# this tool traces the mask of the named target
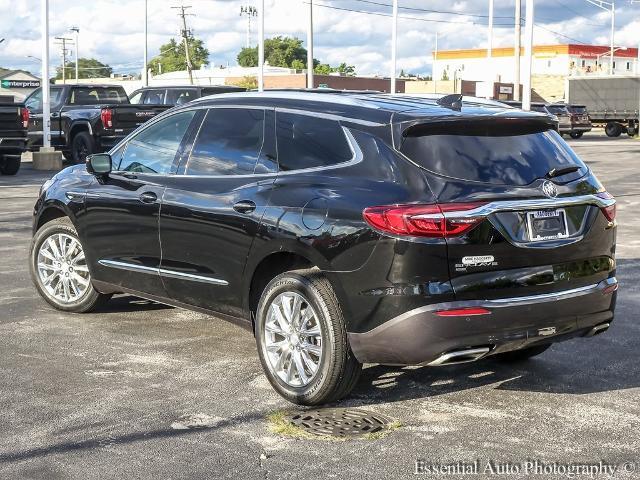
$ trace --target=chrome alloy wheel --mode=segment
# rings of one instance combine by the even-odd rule
[[[271,371],[289,386],[300,387],[308,385],[314,377],[319,367],[322,356],[322,333],[318,317],[310,304],[304,296],[295,292],[286,292],[280,294],[272,300],[267,311],[267,316],[264,326],[265,351]]]
[[[90,284],[90,277],[81,243],[75,238],[65,233],[55,233],[44,240],[40,246],[37,258],[37,271],[41,284],[49,295],[58,302],[62,304],[69,304],[77,301],[86,293]]]

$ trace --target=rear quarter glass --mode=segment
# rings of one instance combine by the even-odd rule
[[[518,128],[466,123],[464,125],[444,124],[435,128],[413,129],[406,132],[400,150],[404,155],[421,167],[433,173],[462,180],[500,185],[525,186],[540,178],[544,178],[553,168],[559,169],[576,165],[580,167],[577,171],[557,178],[555,182],[568,182],[581,177],[589,170],[557,132],[525,126]]]

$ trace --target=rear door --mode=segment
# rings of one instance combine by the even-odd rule
[[[615,229],[598,205],[606,201],[598,196],[601,185],[584,164],[555,131],[522,122],[493,120],[457,122],[418,126],[405,130],[400,150],[422,168],[440,205],[451,210],[445,214],[449,221],[461,223],[473,222],[478,224],[466,234],[447,238],[449,268],[456,297],[461,300],[507,298],[562,291],[595,284],[613,274]]]
[[[275,177],[276,165],[272,159],[276,158],[273,129],[274,115],[271,109],[243,107],[234,108],[225,107],[201,110],[204,118],[190,153],[182,160],[178,174],[171,178],[164,193],[160,223],[160,235],[163,251],[161,270],[163,281],[170,296],[180,302],[198,306],[238,317],[243,316],[242,305],[243,272],[248,255],[270,196]],[[258,162],[261,166],[261,173],[255,173]]]
[[[155,123],[132,137],[113,159],[115,169],[108,177],[94,180],[86,195],[86,214],[78,217],[80,233],[86,240],[86,255],[94,269],[92,276],[96,280],[157,296],[166,296],[159,274],[161,252],[159,236],[159,219],[161,199],[168,182],[176,170],[183,142],[196,112],[188,111],[171,115]]]

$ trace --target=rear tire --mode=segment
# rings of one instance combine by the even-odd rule
[[[578,139],[582,137],[584,132],[571,132],[570,134],[571,138],[576,139]]]
[[[613,137],[611,138],[619,137],[623,130],[623,126],[616,122],[610,122],[606,124],[605,128],[605,132],[608,137]]]
[[[513,363],[525,361],[533,357],[541,354],[550,348],[551,344],[544,344],[542,345],[538,345],[518,350],[511,351],[498,354],[492,357],[493,358],[499,361],[507,363]]]
[[[7,175],[15,175],[19,171],[21,163],[21,157],[8,157],[0,157],[0,173]]]
[[[335,401],[347,395],[357,383],[362,366],[353,355],[348,343],[345,319],[334,291],[329,281],[315,269],[286,272],[274,278],[264,289],[257,310],[255,326],[255,335],[260,360],[266,375],[273,388],[288,401],[302,405],[317,405]]]
[[[80,132],[72,138],[71,153],[72,161],[76,164],[80,164],[85,162],[88,155],[95,153],[95,142],[92,136],[87,132]]]
[[[81,243],[72,222],[68,218],[64,217],[55,219],[43,225],[36,233],[31,244],[29,262],[31,278],[40,295],[51,305],[58,310],[80,313],[89,312],[106,303],[111,296],[99,293],[93,286]],[[66,252],[62,251],[59,243],[63,238]],[[76,285],[75,288],[69,285],[71,278]],[[54,246],[50,246],[49,241],[56,242]],[[76,280],[79,276],[83,280]]]

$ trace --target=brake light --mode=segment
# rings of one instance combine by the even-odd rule
[[[476,307],[471,307],[467,308],[462,308],[458,309],[444,310],[436,311],[435,314],[439,316],[448,317],[469,316],[486,315],[491,313],[490,311],[484,308]]]
[[[602,212],[605,216],[609,222],[613,222],[616,217],[616,203],[605,207],[600,208]],[[599,193],[595,195],[601,198],[608,200],[612,200],[615,198],[611,194],[605,191]]]
[[[101,120],[104,128],[111,128],[113,127],[112,116],[112,110],[108,108],[105,108],[101,110]]]
[[[363,212],[363,217],[368,224],[377,229],[390,234],[412,236],[436,238],[443,238],[459,236],[469,231],[484,220],[484,216],[456,215],[461,213],[476,209],[485,203],[463,203],[416,205],[397,205],[368,207]]]
[[[20,115],[23,127],[23,128],[27,128],[28,126],[30,116],[30,112],[28,108],[22,107],[24,108],[20,108]]]

